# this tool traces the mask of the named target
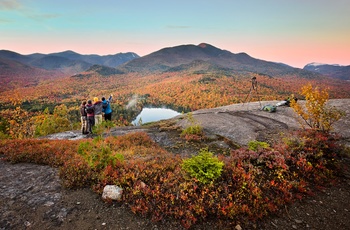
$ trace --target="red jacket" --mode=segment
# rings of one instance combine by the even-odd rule
[[[95,108],[94,110],[94,105],[91,104],[87,104],[85,110],[87,114],[88,117],[90,117],[94,116],[94,112]]]

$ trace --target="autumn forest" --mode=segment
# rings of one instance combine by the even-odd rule
[[[186,112],[206,108],[212,108],[231,104],[244,102],[251,89],[251,78],[256,77],[258,84],[257,91],[253,91],[249,97],[249,101],[263,100],[282,100],[293,94],[299,98],[300,87],[308,83],[329,89],[330,98],[350,98],[350,83],[345,81],[327,78],[301,78],[296,76],[274,77],[252,73],[237,74],[233,73],[208,72],[204,73],[174,72],[145,74],[141,73],[130,73],[105,76],[95,72],[84,72],[78,75],[59,77],[49,77],[41,79],[29,76],[21,81],[17,81],[15,89],[11,84],[2,85],[2,93],[0,97],[1,105],[1,132],[12,137],[29,137],[34,135],[33,127],[20,128],[15,132],[16,128],[25,124],[31,126],[36,124],[35,120],[42,119],[42,116],[53,114],[55,107],[65,105],[69,125],[63,129],[73,129],[77,127],[75,123],[79,122],[78,109],[81,101],[113,94],[114,98],[112,105],[115,111],[113,119],[118,125],[128,125],[132,119],[147,104],[168,106],[182,112]],[[132,99],[138,101],[134,107],[127,106]],[[26,132],[18,136],[19,129]],[[3,77],[6,83],[10,80]]]

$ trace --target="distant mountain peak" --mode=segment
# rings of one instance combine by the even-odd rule
[[[65,50],[67,51],[60,52],[58,53],[72,54],[80,54],[71,50]]]
[[[203,48],[207,48],[208,46],[208,44],[206,43],[200,43],[198,46],[198,47]]]
[[[306,65],[309,66],[318,66],[325,65],[327,64],[321,63],[313,62]]]
[[[325,64],[313,62],[306,65],[303,69],[306,70],[322,74],[327,76],[344,80],[349,80],[350,78],[350,65],[348,66],[344,66],[337,64]]]
[[[313,67],[322,66],[336,66],[340,67],[344,65],[334,64],[329,64],[321,63],[313,62],[306,65],[307,66],[315,66]]]

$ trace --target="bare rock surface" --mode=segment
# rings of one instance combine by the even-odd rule
[[[224,136],[236,142],[240,145],[246,145],[249,141],[254,140],[264,139],[266,135],[270,135],[274,136],[286,131],[299,129],[301,126],[298,120],[298,116],[291,107],[281,106],[277,107],[276,112],[271,113],[261,110],[261,107],[269,104],[274,105],[279,101],[266,101],[262,102],[253,102],[245,104],[236,104],[210,109],[206,109],[198,110],[193,112],[193,117],[204,129],[207,133]],[[333,106],[344,111],[347,115],[334,125],[334,131],[340,134],[345,140],[349,140],[350,136],[350,99],[337,99],[333,100],[329,100],[327,105]],[[179,123],[183,128],[190,124],[187,119],[183,119]],[[297,103],[305,103],[304,101],[300,101]]]

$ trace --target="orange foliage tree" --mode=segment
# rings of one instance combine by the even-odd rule
[[[19,96],[18,91],[15,91],[10,99],[11,103],[16,108],[12,109],[8,109],[0,111],[1,123],[5,124],[4,126],[5,130],[1,130],[0,137],[3,138],[8,138],[8,137],[12,138],[21,139],[29,137],[33,134],[31,116],[27,111],[20,107],[23,99]]]

